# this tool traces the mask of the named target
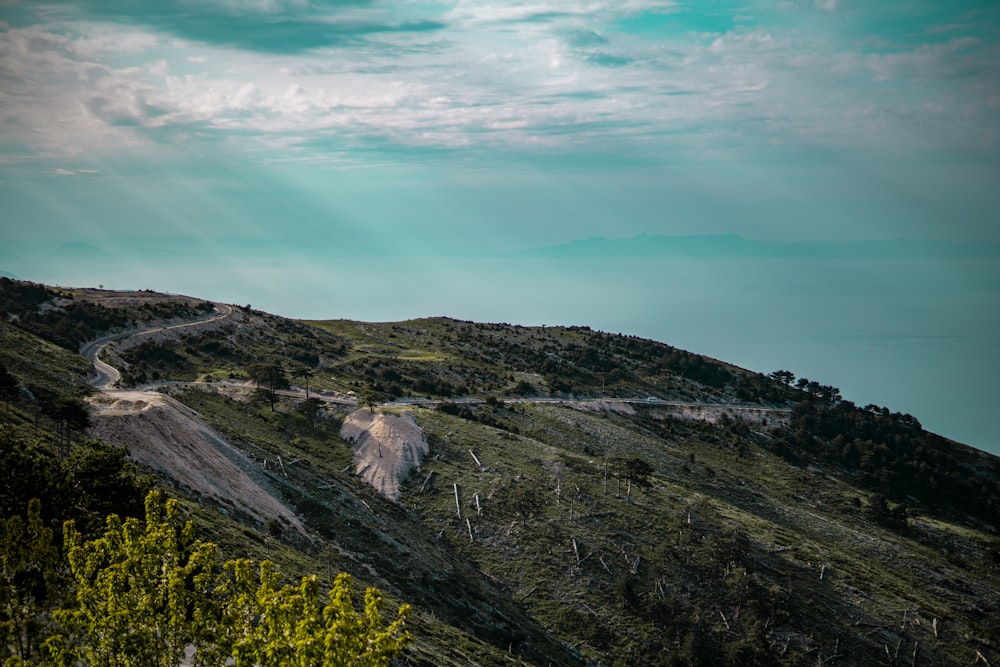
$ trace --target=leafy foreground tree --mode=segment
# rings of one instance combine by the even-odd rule
[[[136,519],[120,520],[115,514],[108,517],[104,536],[85,542],[71,521],[63,527],[69,567],[76,584],[76,607],[54,612],[57,631],[45,641],[50,664],[65,666],[84,664],[96,667],[152,667],[180,665],[187,652],[193,665],[221,665],[231,659],[236,666],[386,666],[412,639],[404,627],[411,608],[402,604],[396,620],[386,627],[382,618],[382,596],[376,588],[367,589],[363,614],[354,610],[351,579],[347,574],[338,575],[324,607],[316,576],[304,577],[299,585],[279,587],[277,570],[266,560],[258,566],[246,558],[220,564],[216,545],[195,539],[193,522],[180,523],[177,500],[163,502],[158,491],[147,495],[145,525]]]
[[[53,531],[45,526],[41,516],[39,499],[34,499],[29,503],[26,523],[16,515],[0,521],[0,655],[8,654],[7,666],[21,664],[39,653],[39,640],[49,628],[50,622],[46,607],[60,583],[59,552],[53,541]]]

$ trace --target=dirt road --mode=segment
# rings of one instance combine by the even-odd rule
[[[231,317],[233,313],[233,307],[227,304],[214,304],[215,312],[177,324],[136,331],[130,331],[122,332],[100,338],[83,345],[79,353],[93,363],[95,375],[90,381],[91,386],[102,391],[112,390],[121,378],[120,371],[100,359],[100,354],[109,343],[120,340],[144,337],[165,332],[188,328],[200,327],[206,324],[219,321]]]

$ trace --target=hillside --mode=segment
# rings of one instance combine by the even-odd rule
[[[1000,664],[1000,459],[924,431],[915,417],[843,401],[836,389],[783,371],[765,376],[657,342],[574,327],[525,327],[434,318],[392,323],[289,320],[257,311],[171,295],[59,289],[0,279],[0,362],[12,381],[4,395],[3,515],[24,511],[28,499],[39,495],[53,528],[63,519],[139,511],[146,486],[165,487],[228,556],[271,557],[289,581],[309,571],[328,576],[341,570],[416,608],[407,664],[936,665]],[[93,366],[78,354],[86,342],[113,336],[99,357],[121,373],[118,388],[97,392]],[[128,451],[137,468],[80,435],[85,425],[89,435]],[[72,407],[85,398],[87,418],[74,421]]]

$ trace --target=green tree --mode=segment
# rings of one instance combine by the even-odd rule
[[[786,370],[778,370],[770,373],[770,377],[774,380],[786,385],[791,386],[791,385],[795,379],[794,373]]]
[[[86,403],[80,399],[69,397],[58,397],[53,404],[53,417],[59,426],[62,439],[63,454],[68,456],[71,444],[71,436],[73,431],[82,432],[90,426],[90,415]]]
[[[892,509],[887,499],[882,493],[873,493],[868,500],[868,515],[874,522],[881,526],[893,529],[905,529],[908,525],[908,520],[906,506],[900,505]]]
[[[258,390],[265,388],[271,393],[271,405],[273,411],[274,393],[279,389],[288,389],[290,386],[283,367],[279,364],[275,363],[252,363],[247,368],[247,373],[251,379],[255,382]]]
[[[278,587],[278,573],[269,561],[262,562],[255,576],[253,561],[244,559],[225,563],[225,573],[217,591],[226,600],[214,631],[218,641],[203,654],[199,653],[198,665],[219,665],[227,658],[232,658],[236,667],[284,667],[290,665],[300,667],[339,667],[343,666],[384,667],[412,640],[404,625],[410,611],[408,604],[401,606],[396,620],[387,626],[383,623],[381,594],[374,588],[366,589],[364,613],[355,612],[352,599],[353,584],[350,576],[342,573],[337,576],[325,607],[321,603],[317,578],[312,576],[302,578],[299,585]]]
[[[109,516],[103,536],[86,543],[71,521],[63,528],[68,559],[76,587],[76,606],[54,614],[60,631],[45,642],[53,665],[66,666],[84,664],[99,667],[154,667],[179,665],[188,647],[194,647],[193,663],[200,667],[220,665],[232,660],[236,667],[348,667],[386,667],[412,639],[404,627],[411,608],[402,604],[394,622],[386,625],[382,618],[382,596],[376,589],[367,589],[363,614],[355,611],[352,601],[352,583],[348,574],[337,575],[327,606],[322,605],[316,576],[303,577],[298,586],[279,586],[279,574],[271,562],[264,561],[257,567],[247,558],[219,564],[216,545],[195,539],[195,524],[181,521],[177,500],[162,501],[158,491],[146,496],[146,522]]]
[[[631,502],[631,495],[633,483],[643,488],[649,488],[651,484],[649,477],[653,472],[653,467],[646,460],[636,457],[615,457],[611,461],[619,481],[617,495],[621,497],[621,480],[623,479],[627,481],[626,502]]]
[[[19,393],[19,384],[17,378],[8,372],[4,366],[0,364],[0,400],[4,401],[7,416],[9,417],[10,410],[9,405],[12,400],[16,399]]]
[[[279,364],[272,363],[260,365],[255,369],[258,389],[263,381],[266,385],[266,395],[269,401],[271,411],[274,412],[275,404],[277,397],[277,391],[280,389],[288,389],[290,385],[285,374],[283,367]]]
[[[381,400],[380,394],[373,388],[369,387],[362,392],[359,397],[359,402],[369,408],[370,413],[374,414],[375,408]]]
[[[323,404],[318,398],[307,398],[298,405],[297,410],[308,421],[310,429],[315,429],[316,421],[323,412]]]
[[[254,363],[249,365],[248,364],[246,371],[251,380],[253,380],[256,384],[256,388],[260,390],[262,381],[264,381],[266,377],[266,365],[261,363]]]
[[[306,399],[309,400],[309,381],[314,375],[314,371],[310,368],[306,366],[299,366],[294,369],[292,374],[295,377],[303,379],[305,383],[305,389]]]
[[[61,461],[41,449],[36,442],[31,442],[17,434],[9,425],[1,425],[0,430],[0,518],[22,512],[32,498],[42,497],[61,501],[64,496],[65,481]]]
[[[49,624],[47,609],[61,582],[60,555],[53,541],[53,531],[44,525],[41,515],[41,503],[36,497],[28,503],[26,523],[18,514],[0,522],[0,655],[12,659],[11,664],[38,659],[43,638]]]
[[[189,644],[201,644],[204,637],[196,631],[199,610],[203,613],[218,559],[215,545],[196,540],[194,522],[180,523],[178,502],[172,499],[163,504],[159,492],[153,491],[146,497],[146,524],[132,517],[123,522],[116,514],[107,517],[105,533],[100,537],[86,542],[72,521],[66,523],[64,531],[65,546],[71,572],[76,584],[76,607],[54,613],[62,632],[49,638],[47,645],[57,666],[84,664],[96,667],[153,667],[179,665]]]
[[[108,444],[100,440],[89,439],[76,448],[68,459],[64,459],[62,467],[66,482],[67,501],[73,503],[75,511],[70,516],[77,518],[78,528],[88,535],[99,529],[107,515],[114,514],[123,517],[142,517],[144,509],[144,499],[149,490],[150,481],[141,475],[129,458],[127,448]]]

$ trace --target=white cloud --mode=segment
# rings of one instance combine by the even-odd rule
[[[644,150],[687,142],[693,146],[805,141],[864,146],[899,140],[889,121],[895,113],[918,122],[942,123],[947,114],[981,118],[1000,96],[997,47],[967,38],[868,56],[832,37],[772,26],[700,35],[629,35],[615,30],[612,18],[638,11],[675,11],[675,3],[640,0],[629,2],[552,0],[520,3],[461,2],[447,15],[452,27],[441,33],[380,35],[377,40],[293,56],[263,55],[158,38],[129,28],[116,49],[112,25],[37,26],[0,32],[0,120],[5,128],[0,142],[26,142],[41,154],[77,154],[152,143],[160,131],[175,129],[190,137],[239,130],[241,145],[307,151],[314,141],[335,134],[345,145],[379,138],[397,145],[480,148],[545,146],[547,150],[614,146]],[[599,42],[585,42],[573,35],[600,33]],[[926,142],[945,134],[923,131],[916,140]],[[897,90],[884,86],[890,81],[908,84]],[[252,4],[261,11],[276,5]],[[378,2],[367,11],[384,11]],[[941,96],[937,83],[951,91]]]
[[[866,62],[876,79],[885,81],[904,79],[916,79],[945,81],[972,76],[978,78],[983,75],[991,73],[1000,75],[1000,62],[995,58],[1000,51],[996,45],[980,51],[981,41],[974,37],[960,37],[943,43],[922,45],[909,50],[890,53],[872,54],[866,58]]]
[[[556,0],[520,2],[498,2],[487,0],[461,0],[443,17],[447,22],[466,24],[547,21],[570,21],[586,18],[607,22],[609,18],[627,16],[642,13],[666,13],[678,10],[678,3],[673,0],[593,0],[586,2],[575,0]]]
[[[161,41],[159,37],[148,32],[132,31],[122,31],[118,26],[84,25],[79,27],[86,32],[87,36],[73,40],[67,44],[75,54],[82,58],[89,59],[96,59],[110,55],[132,55],[148,52],[158,47]]]
[[[85,175],[96,174],[100,172],[94,169],[77,169],[73,170],[62,168],[57,168],[49,172],[51,175],[58,176],[66,176]]]

